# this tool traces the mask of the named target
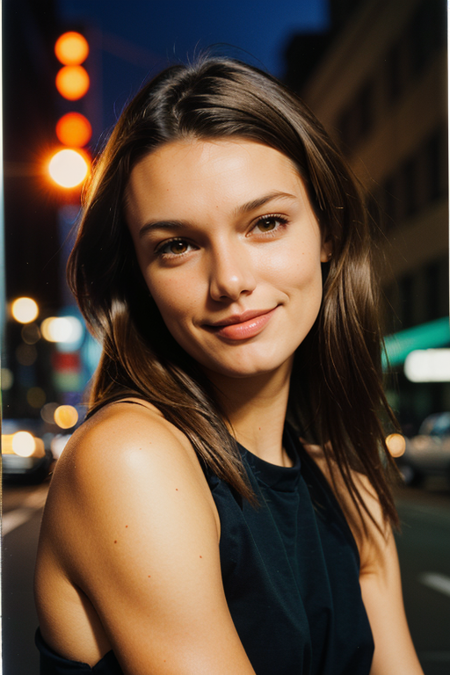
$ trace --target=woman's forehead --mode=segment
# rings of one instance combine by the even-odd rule
[[[298,193],[304,190],[297,168],[291,160],[279,151],[266,145],[245,139],[238,138],[202,140],[195,139],[178,141],[166,144],[143,158],[132,171],[126,193],[127,212],[139,211],[141,205],[173,205],[174,200],[188,204],[193,201],[209,203],[214,201],[219,205],[231,202],[258,198],[262,192],[273,191]]]

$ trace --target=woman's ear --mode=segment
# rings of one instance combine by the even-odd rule
[[[333,254],[333,244],[332,240],[331,235],[326,235],[323,239],[322,244],[320,260],[323,264],[329,262]]]

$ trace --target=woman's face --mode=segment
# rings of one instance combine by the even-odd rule
[[[246,377],[291,366],[293,354],[313,325],[320,307],[322,294],[321,262],[328,261],[329,245],[324,242],[302,182],[291,160],[276,150],[262,144],[242,139],[177,141],[163,146],[140,161],[132,171],[126,195],[126,214],[140,267],[151,294],[170,332],[179,344],[208,371],[234,377]]]

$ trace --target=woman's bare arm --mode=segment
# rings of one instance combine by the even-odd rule
[[[360,543],[361,568],[360,579],[362,595],[373,633],[375,649],[371,675],[424,675],[418,659],[411,638],[404,609],[399,562],[394,538],[391,528],[383,522],[381,507],[366,479],[362,478],[360,482],[360,491],[369,510],[380,529],[367,517],[368,536]]]
[[[121,404],[113,406],[85,431],[62,458],[55,480],[54,492],[57,498],[50,499],[44,528],[55,544],[60,565],[74,586],[79,588],[91,601],[124,672],[128,675],[201,675],[254,674],[231,619],[222,585],[219,552],[219,522],[210,491],[194,453],[184,436],[155,413],[137,406]]]
[[[355,473],[354,478],[362,498],[375,522],[373,522],[367,513],[363,513],[367,528],[367,534],[363,535],[360,527],[354,527],[359,521],[359,517],[345,485],[336,471],[336,496],[349,517],[349,522],[359,549],[360,557],[360,583],[363,601],[370,623],[375,644],[375,651],[370,675],[423,675],[411,638],[404,609],[399,565],[395,542],[390,526],[385,523],[379,501],[365,476]],[[322,449],[318,446],[304,444],[305,448],[324,474],[333,490],[335,489]]]

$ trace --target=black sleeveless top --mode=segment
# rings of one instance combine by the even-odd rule
[[[359,556],[355,541],[342,512],[323,475],[296,439],[292,431],[286,429],[284,441],[285,447],[295,463],[291,468],[277,466],[263,461],[240,446],[244,464],[259,504],[256,508],[240,498],[227,484],[210,473],[207,477],[220,517],[221,531],[220,552],[223,582],[229,609],[241,641],[257,675],[369,675],[374,648],[371,630],[362,600],[359,582]],[[35,641],[41,653],[41,675],[124,675],[112,650],[93,667],[59,657],[45,644],[38,629]]]

